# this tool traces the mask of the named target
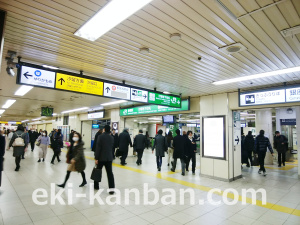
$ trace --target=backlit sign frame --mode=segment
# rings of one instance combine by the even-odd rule
[[[202,117],[202,157],[209,158],[224,160],[226,160],[226,135],[225,116],[205,116],[207,117]]]

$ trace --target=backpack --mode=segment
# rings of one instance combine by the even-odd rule
[[[14,147],[20,147],[20,146],[24,147],[25,146],[24,139],[20,136],[22,135],[18,136],[16,133],[17,137],[14,141],[12,145]]]

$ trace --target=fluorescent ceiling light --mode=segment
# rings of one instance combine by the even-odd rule
[[[283,36],[286,37],[293,36],[300,33],[300,25],[290,28],[280,31]]]
[[[13,104],[15,104],[13,103],[17,100],[7,100],[6,103],[1,107],[7,109],[8,108]]]
[[[35,119],[31,119],[34,121],[40,120],[42,118],[37,118]]]
[[[1,109],[0,111],[0,115],[4,113],[6,111]]]
[[[219,81],[214,82],[211,84],[218,85],[232,83],[255,79],[267,77],[284,74],[296,72],[300,71],[300,66],[296,67],[295,67],[279,70],[263,73],[256,74],[252,75],[246,76],[230,79]]]
[[[28,121],[30,120],[22,120],[24,121],[20,121],[23,123]]]
[[[172,94],[170,92],[166,91],[162,92],[165,94]]]
[[[62,114],[67,113],[78,111],[84,110],[88,109],[88,107],[84,107],[82,108],[81,108],[70,110],[65,111],[61,112]]]
[[[51,69],[58,70],[60,68],[56,67],[47,65],[43,65],[43,67]]]
[[[15,93],[15,95],[19,96],[23,96],[30,91],[33,87],[33,86],[22,85]]]
[[[133,14],[140,9],[152,1],[153,0],[111,0],[108,4],[99,11],[91,18],[79,29],[75,33],[75,35],[91,41],[94,41],[100,37]]]
[[[58,113],[53,113],[52,116],[56,116],[57,114]]]
[[[123,103],[128,101],[124,100],[120,100],[118,101],[110,102],[101,104],[102,106],[106,106],[111,105]]]

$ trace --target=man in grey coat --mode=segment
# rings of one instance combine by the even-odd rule
[[[161,171],[162,159],[165,155],[165,151],[167,151],[168,147],[167,141],[166,137],[162,136],[163,132],[164,131],[160,130],[159,129],[158,134],[154,139],[155,139],[154,144],[152,148],[152,154],[154,150],[155,147],[156,149],[156,157],[157,167],[158,171]]]
[[[9,148],[13,146],[13,148],[13,155],[15,158],[16,167],[15,171],[19,171],[21,158],[24,153],[26,148],[27,148],[28,144],[27,134],[24,131],[24,127],[21,125],[19,125],[16,132],[13,135],[11,140],[9,144]],[[14,146],[13,145],[14,141],[18,138],[22,138],[24,142],[24,146]]]
[[[112,170],[112,165],[114,150],[114,140],[113,136],[110,135],[110,127],[109,125],[105,125],[105,132],[100,135],[97,139],[95,154],[95,165],[96,163],[98,169],[102,169],[104,165],[106,170],[109,186],[109,188],[112,189],[115,188],[114,177]],[[99,188],[99,182],[94,181],[94,189],[98,190]],[[113,194],[114,192],[115,191],[111,190],[110,191],[109,194]]]

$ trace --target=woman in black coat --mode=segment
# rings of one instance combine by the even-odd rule
[[[249,131],[247,136],[245,137],[244,142],[244,151],[246,152],[247,156],[247,167],[253,166],[252,157],[252,153],[254,150],[254,145],[255,141],[253,135],[252,136],[252,131]],[[250,165],[249,163],[248,159],[249,161],[250,159]]]
[[[55,159],[56,157],[59,163],[61,161],[59,157],[59,156],[61,152],[61,148],[63,147],[62,134],[58,131],[52,141],[51,146],[54,152],[54,154],[51,161],[51,164],[54,164],[54,162]]]

